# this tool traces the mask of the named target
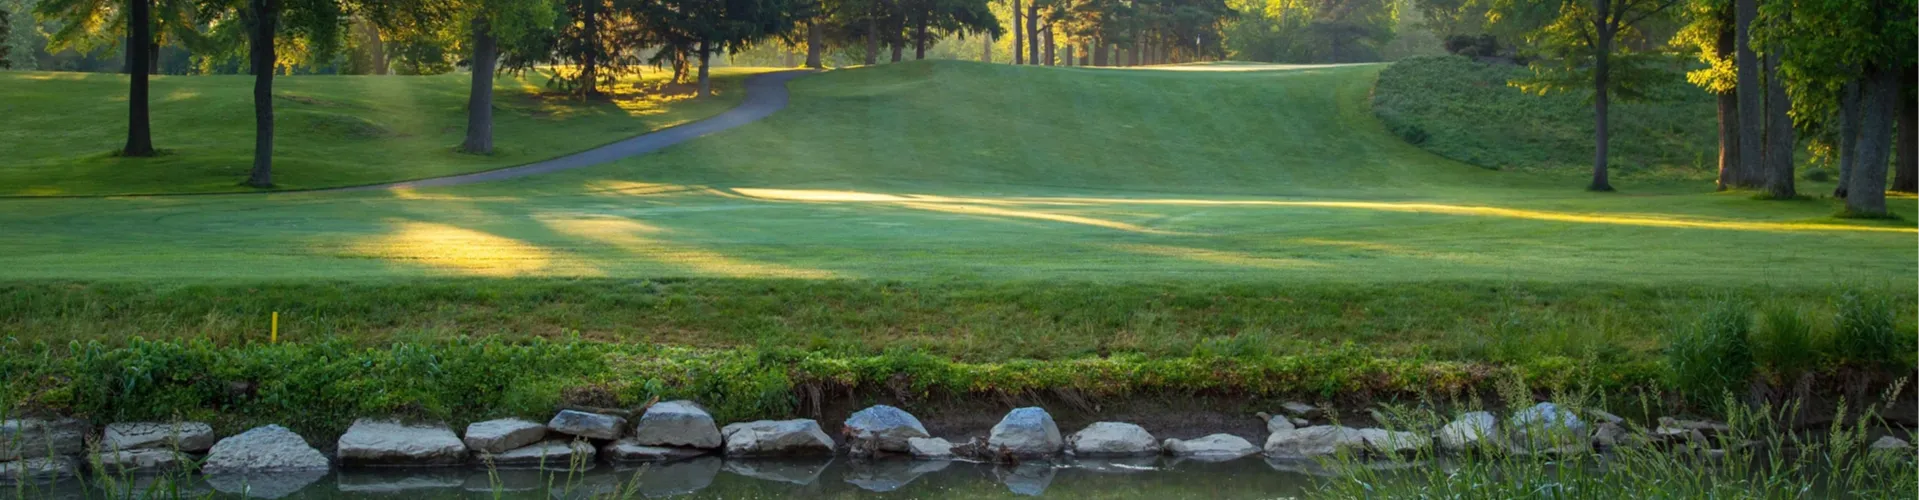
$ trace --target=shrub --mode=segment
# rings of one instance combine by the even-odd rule
[[[1754,343],[1754,357],[1757,365],[1766,368],[1778,383],[1791,384],[1814,366],[1817,351],[1812,326],[1798,310],[1784,307],[1768,309],[1764,315],[1761,329],[1756,332]]]
[[[1754,369],[1753,355],[1749,338],[1752,327],[1751,306],[1745,302],[1730,300],[1720,303],[1694,326],[1673,338],[1668,348],[1667,355],[1675,387],[1696,404],[1712,405],[1719,401],[1724,394],[1741,388],[1749,382]]]
[[[1912,343],[1900,340],[1895,328],[1895,320],[1892,308],[1886,300],[1867,296],[1859,292],[1849,292],[1841,296],[1836,306],[1834,347],[1836,355],[1844,362],[1858,367],[1872,369],[1886,369],[1901,365],[1902,353],[1912,350]]]

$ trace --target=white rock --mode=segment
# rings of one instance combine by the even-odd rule
[[[1236,459],[1260,452],[1260,448],[1243,438],[1229,434],[1214,434],[1190,440],[1168,439],[1163,444],[1165,451],[1174,456],[1197,459],[1203,461],[1222,461]]]
[[[125,472],[175,469],[184,463],[189,463],[191,457],[182,452],[166,449],[143,448],[100,453],[93,459],[95,464],[110,473],[116,474]]]
[[[1437,436],[1441,449],[1453,452],[1468,452],[1482,446],[1482,442],[1496,437],[1497,418],[1489,412],[1476,411],[1463,414],[1442,428]]]
[[[1279,458],[1315,457],[1333,455],[1340,452],[1361,453],[1366,451],[1367,443],[1358,430],[1341,426],[1312,426],[1288,431],[1277,432],[1270,435],[1265,447],[1265,453],[1269,456]]]
[[[89,430],[87,422],[76,419],[46,419],[28,418],[0,421],[0,461],[9,461],[27,458],[76,455],[85,452],[85,436]]]
[[[991,430],[988,441],[989,453],[997,456],[1003,453],[1019,457],[1047,456],[1057,454],[1063,447],[1064,441],[1054,420],[1045,410],[1037,407],[1026,407],[1012,410],[997,424]]]
[[[59,456],[48,458],[34,458],[0,463],[0,484],[31,483],[56,480],[76,476],[79,466],[78,461],[70,456]]]
[[[723,438],[710,414],[690,401],[674,401],[658,402],[647,409],[637,423],[634,436],[638,444],[652,446],[666,446],[711,449],[722,446]]]
[[[832,455],[834,445],[831,437],[824,432],[813,419],[794,419],[779,421],[767,420],[730,424],[721,429],[725,442],[725,454],[730,457],[761,456]]]
[[[515,418],[506,418],[472,423],[467,428],[463,442],[471,450],[478,453],[499,453],[533,444],[543,439],[548,431],[546,425]]]
[[[1096,422],[1066,438],[1067,448],[1077,456],[1100,457],[1115,457],[1149,455],[1158,455],[1161,450],[1160,443],[1145,429],[1135,424],[1115,422]]]
[[[1293,430],[1297,428],[1291,418],[1284,415],[1268,415],[1262,414],[1265,418],[1267,432],[1270,434],[1276,432]]]
[[[561,439],[552,439],[546,441],[496,454],[483,454],[481,458],[483,462],[489,461],[494,465],[508,467],[537,467],[545,469],[568,469],[575,463],[592,465],[596,456],[596,450],[591,444],[580,441],[569,441]]]
[[[283,427],[276,425],[268,425],[249,430],[241,434],[223,439],[216,443],[202,463],[202,471],[210,475],[259,472],[271,472],[317,470],[324,471],[331,468],[327,458],[309,445],[301,436]]]
[[[1282,410],[1288,415],[1296,417],[1306,418],[1311,417],[1320,412],[1318,407],[1295,401],[1289,401],[1282,404]]]
[[[908,442],[909,451],[915,458],[928,459],[946,459],[954,457],[953,446],[949,441],[941,438],[910,438]]]
[[[217,439],[213,429],[209,424],[198,422],[165,423],[157,422],[130,422],[109,424],[105,428],[99,449],[104,452],[143,449],[166,449],[187,452],[203,452],[211,448]]]
[[[611,462],[661,462],[679,460],[707,454],[707,450],[681,447],[652,446],[640,444],[634,437],[628,437],[608,444],[602,447],[601,456]]]
[[[1384,455],[1401,455],[1416,452],[1426,447],[1432,441],[1417,433],[1371,428],[1358,430],[1358,432],[1370,451]]]
[[[849,448],[860,453],[868,453],[873,451],[902,452],[909,451],[908,440],[916,438],[926,438],[930,436],[926,429],[916,417],[901,409],[885,405],[876,405],[852,414],[843,424],[843,433],[848,441]]]
[[[465,462],[468,448],[445,424],[403,424],[393,420],[357,419],[337,441],[337,455],[343,465],[450,465]]]
[[[1588,425],[1575,414],[1550,402],[1544,402],[1515,413],[1509,421],[1509,447],[1513,452],[1523,454],[1564,454],[1584,452],[1591,448],[1591,439]]]
[[[1912,445],[1904,440],[1894,436],[1883,436],[1869,445],[1869,449],[1875,451],[1898,452],[1911,453],[1914,449]]]
[[[617,416],[571,410],[562,410],[548,422],[547,427],[555,432],[593,439],[613,440],[620,437],[627,423],[625,419]]]

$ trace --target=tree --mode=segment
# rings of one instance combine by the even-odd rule
[[[256,131],[254,161],[245,185],[258,188],[272,188],[272,158],[274,131],[272,82],[282,63],[275,45],[283,38],[298,40],[306,63],[331,60],[338,49],[348,21],[348,5],[340,0],[201,0],[200,10],[217,32],[210,36],[208,50],[214,50],[213,44],[245,43],[250,70],[254,77],[253,96]],[[238,34],[229,30],[243,30]]]
[[[1850,171],[1846,176],[1846,212],[1853,216],[1886,217],[1885,196],[1889,161],[1894,145],[1894,129],[1910,76],[1909,69],[1915,65],[1916,7],[1913,2],[1894,0],[1799,0],[1767,3],[1768,16],[1777,21],[1756,27],[1759,40],[1766,49],[1790,41],[1792,50],[1780,52],[1780,66],[1789,89],[1831,89],[1858,86],[1859,124],[1847,126],[1840,144],[1853,141]],[[1809,99],[1827,94],[1804,91],[1795,102],[1795,110],[1808,118],[1815,117],[1826,99]]]
[[[1761,86],[1761,70],[1753,44],[1754,21],[1758,16],[1757,0],[1733,0],[1735,5],[1736,55],[1735,67],[1738,123],[1738,141],[1740,166],[1732,184],[1739,187],[1757,187],[1763,183],[1763,135],[1764,125],[1763,90]]]
[[[1687,73],[1687,81],[1717,95],[1718,148],[1718,164],[1717,189],[1722,190],[1745,186],[1746,178],[1739,160],[1739,115],[1735,68],[1735,43],[1736,39],[1733,0],[1694,0],[1688,4],[1689,23],[1675,35],[1676,45],[1690,46],[1698,51],[1698,58],[1706,67]]]
[[[669,47],[691,47],[698,61],[698,97],[711,96],[709,69],[712,54],[718,51],[738,51],[757,41],[791,31],[797,20],[812,17],[808,4],[787,0],[660,0],[648,5],[643,16],[649,24],[649,31]]]
[[[0,69],[12,69],[12,64],[10,58],[11,48],[9,44],[11,37],[11,28],[10,11],[0,10]]]
[[[128,120],[127,139],[119,154],[130,157],[149,157],[157,154],[151,138],[150,87],[148,75],[156,72],[160,44],[155,33],[156,24],[162,25],[177,38],[192,40],[196,38],[183,1],[161,0],[161,11],[169,15],[155,16],[155,0],[49,0],[38,5],[35,11],[40,15],[59,20],[63,26],[53,34],[51,48],[77,48],[87,50],[109,46],[117,34],[124,33],[126,70],[129,75]]]
[[[1587,189],[1593,191],[1613,191],[1608,176],[1609,106],[1613,96],[1625,100],[1647,99],[1647,89],[1663,80],[1666,72],[1656,66],[1653,55],[1632,50],[1617,43],[1622,35],[1639,36],[1638,25],[1676,5],[1676,0],[1562,0],[1559,18],[1532,37],[1548,57],[1531,65],[1535,73],[1532,78],[1514,83],[1522,89],[1538,93],[1592,88],[1595,113],[1595,157],[1592,179]]]
[[[530,39],[551,27],[556,16],[551,4],[546,0],[468,0],[452,13],[453,17],[466,20],[464,34],[470,70],[470,85],[467,109],[467,130],[460,150],[475,154],[490,154],[493,149],[493,94],[494,78],[499,69],[502,41],[509,44]]]

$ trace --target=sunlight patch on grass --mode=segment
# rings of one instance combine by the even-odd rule
[[[732,191],[753,198],[783,201],[850,203],[881,203],[913,209],[965,215],[1042,220],[1098,227],[1147,234],[1171,235],[1182,234],[1123,222],[1076,215],[982,205],[1013,205],[1018,203],[1005,200],[984,198],[953,198],[936,196],[902,195],[851,191],[736,188]]]
[[[1323,267],[1329,264],[1296,258],[1263,256],[1240,252],[1176,246],[1144,244],[1118,244],[1110,247],[1123,251],[1230,266],[1270,269],[1298,269],[1312,267]]]
[[[1674,228],[1785,232],[1824,231],[1847,231],[1909,233],[1920,232],[1913,227],[1900,227],[1749,221],[1699,220],[1619,215],[1603,215],[1466,205],[1427,203],[1329,201],[1210,200],[1194,199],[1052,198],[1041,200],[1065,200],[1091,203],[1210,206],[1261,206],[1359,209],[1398,212],[1497,217],[1562,222]]]
[[[465,275],[492,277],[526,276],[542,274],[555,268],[552,253],[537,246],[514,239],[445,224],[410,221],[395,222],[395,231],[357,249],[362,253],[372,257],[400,262],[415,262]]]
[[[669,231],[637,220],[609,217],[546,219],[540,221],[547,227],[559,233],[613,246],[623,251],[704,274],[732,277],[771,277],[817,279],[834,278],[835,274],[829,271],[741,260],[721,253],[671,241],[661,236]]]

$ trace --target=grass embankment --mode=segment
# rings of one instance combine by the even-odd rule
[[[660,88],[669,73],[655,71],[617,85],[610,100],[586,102],[553,93],[539,74],[496,79],[495,123],[496,151],[489,156],[456,152],[464,136],[468,78],[461,74],[430,76],[288,76],[275,80],[276,130],[274,180],[281,190],[367,184],[455,174],[527,163],[584,150],[631,136],[714,115],[740,102],[740,81],[754,70],[724,69],[717,72],[717,98],[697,102],[686,87]],[[156,158],[122,158],[115,153],[126,141],[126,75],[90,73],[0,72],[0,159],[0,196],[90,195],[249,191],[241,185],[251,165],[254,128],[250,76],[157,76],[152,80],[153,141],[164,153]]]
[[[1374,111],[1389,129],[1422,148],[1448,158],[1488,168],[1581,173],[1592,169],[1594,145],[1594,110],[1587,96],[1576,93],[1529,94],[1507,84],[1531,74],[1525,66],[1480,63],[1460,56],[1407,58],[1382,71],[1373,99]],[[1675,74],[1669,83],[1652,87],[1649,102],[1615,102],[1610,108],[1610,167],[1615,176],[1652,178],[1710,179],[1716,174],[1716,98]]]

